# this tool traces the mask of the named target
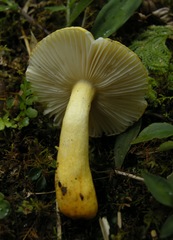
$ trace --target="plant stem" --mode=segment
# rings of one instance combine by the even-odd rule
[[[67,0],[66,13],[66,26],[69,26],[70,18],[70,0]]]

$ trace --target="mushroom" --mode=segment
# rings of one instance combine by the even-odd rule
[[[93,137],[99,137],[104,133],[107,135],[119,134],[125,130],[142,116],[147,105],[144,98],[147,88],[147,72],[137,55],[125,46],[118,42],[109,39],[99,38],[95,40],[90,32],[80,27],[70,27],[58,30],[46,37],[37,44],[30,57],[29,64],[26,73],[27,80],[30,81],[34,90],[38,96],[40,102],[46,105],[45,114],[55,115],[55,122],[61,127],[61,131],[57,162],[57,169],[55,175],[55,181],[56,197],[59,210],[68,217],[89,219],[95,217],[98,209],[98,205],[89,164],[89,135]]]

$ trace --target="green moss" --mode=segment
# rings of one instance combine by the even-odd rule
[[[163,74],[168,72],[169,70],[170,61],[172,56],[171,52],[167,46],[166,44],[166,40],[171,37],[173,37],[173,30],[171,27],[165,26],[151,26],[145,32],[140,35],[138,39],[134,41],[130,47],[141,59],[144,64],[149,71],[149,72],[157,74]]]
[[[148,70],[149,76],[149,88],[148,92],[147,97],[149,103],[153,108],[158,107],[160,101],[159,99],[161,95],[168,96],[172,93],[173,87],[173,58],[172,51],[173,39],[172,41],[173,35],[173,29],[169,26],[155,26],[151,26],[144,32],[134,41],[130,47],[139,57]]]

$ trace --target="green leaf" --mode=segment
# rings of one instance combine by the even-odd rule
[[[0,200],[1,202],[4,198],[4,194],[0,192]]]
[[[20,85],[20,88],[22,91],[23,92],[21,96],[23,100],[24,98],[25,100],[26,96],[27,96],[31,95],[33,92],[31,88],[31,86],[30,82],[28,82],[24,79],[23,83]]]
[[[33,118],[37,117],[38,113],[37,110],[32,108],[33,107],[28,107],[26,111],[26,114],[29,118]]]
[[[0,5],[0,12],[4,11],[13,10],[15,11],[18,10],[18,5],[19,4],[15,3],[15,1],[10,0],[6,1],[0,1],[5,4],[7,5]]]
[[[141,121],[139,121],[130,128],[125,132],[121,134],[116,137],[116,140],[114,148],[114,154],[115,164],[116,168],[121,168],[122,165],[126,155],[130,148],[131,144],[131,143],[135,138],[138,134],[140,130],[141,125]]]
[[[52,12],[65,11],[66,11],[66,6],[62,5],[58,5],[60,6],[51,6],[45,7],[45,9],[51,11]]]
[[[72,9],[73,8],[75,3],[77,0],[68,0],[67,3],[68,8]]]
[[[173,215],[169,216],[163,225],[160,232],[160,238],[166,238],[171,236],[172,234],[173,236]]]
[[[26,109],[26,105],[24,100],[20,99],[20,109],[21,111]]]
[[[66,25],[70,26],[79,15],[86,9],[93,0],[81,0],[77,3],[76,4],[70,16],[69,23]]]
[[[18,126],[19,124],[19,129],[20,129],[29,125],[29,119],[30,118],[27,117],[23,118],[21,122],[19,122],[19,123]]]
[[[15,128],[15,124],[13,120],[10,120],[9,115],[8,113],[3,116],[3,121],[5,125],[5,127],[9,128],[14,126]]]
[[[173,189],[173,172],[167,176],[167,180],[170,184],[172,187]]]
[[[133,144],[139,143],[152,140],[156,138],[159,139],[166,138],[172,136],[173,136],[173,125],[172,125],[168,123],[154,123],[150,125],[149,126],[142,130],[138,137],[133,141]]]
[[[24,95],[27,96],[31,95],[32,93],[32,89],[25,89]],[[26,86],[26,88],[28,87],[30,86]]]
[[[36,190],[39,191],[43,190],[46,186],[46,180],[44,176],[42,174],[41,176],[37,181],[36,186]]]
[[[156,200],[161,203],[167,206],[173,207],[173,188],[171,184],[170,184],[168,180],[159,176],[154,175],[150,173],[143,172],[144,181],[148,189]]]
[[[35,102],[36,102],[38,98],[35,96],[33,96],[29,95],[31,96],[27,97],[25,101],[26,105],[31,105]]]
[[[173,149],[173,141],[165,141],[167,142],[162,143],[157,150],[160,151],[168,151]]]
[[[21,207],[20,205],[17,211],[18,212],[20,212],[24,214],[24,215],[28,215],[28,214],[32,213],[32,212],[34,208],[31,202],[32,201],[23,200]]]
[[[34,181],[40,178],[41,174],[42,174],[42,170],[39,168],[32,168],[29,172],[28,177],[33,181]]]
[[[6,199],[5,201],[4,196],[1,192],[0,194],[0,219],[2,219],[9,215],[10,211],[10,204]]]
[[[4,5],[0,5],[0,12],[7,11],[9,10],[9,7]]]
[[[26,88],[25,89],[25,84],[23,82],[20,86],[20,89],[24,92]]]
[[[3,130],[6,126],[8,128],[12,127],[10,128],[16,128],[17,126],[14,121],[15,120],[11,120],[9,117],[9,113],[7,113],[2,117],[4,118],[0,118],[0,125],[0,130]],[[4,128],[2,129],[1,129],[3,126]]]
[[[5,129],[5,125],[3,120],[4,119],[0,118],[0,130],[4,130]]]
[[[96,18],[92,30],[92,32],[96,39],[100,37],[104,37],[104,38],[108,37],[113,33],[117,31],[133,14],[138,7],[139,7],[142,2],[142,0],[134,0],[136,1],[128,0],[109,0],[109,2],[103,6],[103,7]]]
[[[13,124],[13,122],[9,120],[11,119],[6,120],[8,121],[4,121],[5,125],[5,127],[9,128],[13,128],[14,127],[15,129],[16,125],[17,124]]]
[[[14,101],[16,100],[12,97],[8,97],[10,98],[7,98],[6,105],[7,103],[7,108],[10,109],[14,106]]]

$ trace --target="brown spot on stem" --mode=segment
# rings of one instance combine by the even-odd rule
[[[60,181],[59,182],[58,180],[58,185],[61,189],[62,185]]]
[[[64,187],[61,183],[59,180],[58,185],[60,188],[63,196],[66,195],[67,191],[67,187]]]
[[[61,189],[63,196],[67,193],[67,187],[63,187],[62,185]]]
[[[80,198],[83,202],[84,198],[84,197],[80,192],[79,196],[80,194]]]

